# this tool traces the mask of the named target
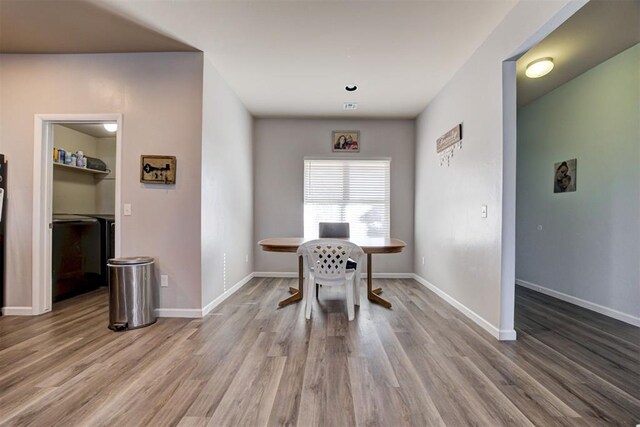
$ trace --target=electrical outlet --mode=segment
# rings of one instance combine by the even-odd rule
[[[481,217],[483,218],[487,218],[487,205],[482,205],[481,208]]]
[[[423,255],[422,260],[422,265],[425,265],[425,258]]]
[[[131,204],[127,203],[123,204],[124,216],[131,216],[132,214],[132,208]]]
[[[246,254],[245,259],[245,263],[247,263],[248,265],[249,261],[249,256],[250,255]]]
[[[168,275],[161,275],[161,287],[168,287],[169,285],[169,280]]]

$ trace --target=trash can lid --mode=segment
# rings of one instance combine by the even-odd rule
[[[117,265],[130,265],[145,264],[154,262],[154,259],[152,257],[142,256],[135,257],[131,257],[113,258],[108,260],[108,264]]]

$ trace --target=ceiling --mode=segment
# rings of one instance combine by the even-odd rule
[[[29,0],[0,0],[1,52],[126,52],[148,50],[201,50],[251,113],[259,117],[357,117],[412,118],[419,114],[494,29],[516,2],[512,0],[341,1],[274,1],[164,0],[142,1],[120,0]],[[357,102],[358,110],[343,111],[344,102]],[[345,92],[344,87],[352,82],[359,86],[356,92]]]
[[[110,132],[105,129],[102,123],[60,123],[59,125],[96,138],[113,137],[117,136],[115,132]]]
[[[486,38],[515,4],[515,0],[347,1],[284,1],[156,0],[150,1],[108,0],[0,0],[0,52],[25,53],[57,53],[171,51],[202,51],[252,114],[258,117],[321,117],[412,118],[419,114]],[[640,0],[593,0],[518,61],[518,102],[521,107],[640,41]],[[523,77],[526,64],[542,56],[553,56],[556,66],[552,73],[540,80]],[[344,102],[357,102],[358,110],[343,111]],[[345,92],[344,86],[353,83],[358,85],[357,92]]]
[[[193,51],[197,49],[135,23],[130,20],[85,1],[71,0],[0,0],[0,53],[85,53],[130,52],[183,51]]]
[[[401,1],[250,1],[156,0],[152,1],[100,0],[100,5],[203,51],[251,113],[259,117],[362,117],[413,118],[419,114],[486,38],[515,4],[514,0]],[[357,102],[358,110],[343,111],[343,102]],[[354,82],[358,87],[357,92],[347,93],[343,87]]]
[[[531,102],[597,65],[640,42],[640,0],[592,0],[566,21],[546,38],[530,50],[517,61],[518,104],[519,108]],[[553,57],[555,68],[547,75],[537,79],[527,78],[524,74],[527,64],[542,57]]]

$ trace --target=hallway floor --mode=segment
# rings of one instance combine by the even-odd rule
[[[309,322],[304,319],[302,303],[276,310],[278,300],[283,298],[296,280],[255,278],[203,319],[161,319],[151,327],[119,333],[108,330],[107,294],[103,289],[57,304],[54,312],[38,317],[0,317],[0,425],[145,425],[218,426],[301,425],[345,426],[350,425],[446,425],[633,426],[640,421],[640,329],[610,319],[523,288],[517,288],[516,301],[517,342],[500,343],[414,280],[375,280],[394,307],[391,311],[363,300],[354,322],[348,322],[341,290],[322,288]]]

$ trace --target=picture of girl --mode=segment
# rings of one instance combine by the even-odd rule
[[[563,161],[555,164],[554,167],[555,172],[554,175],[554,193],[559,193],[572,192],[576,191],[576,181],[577,159],[570,159],[572,160]]]

